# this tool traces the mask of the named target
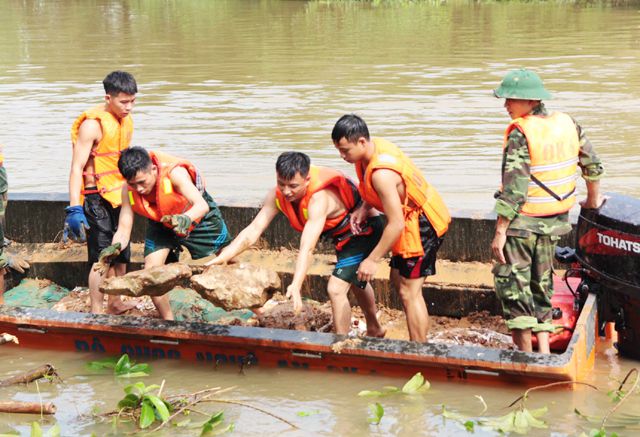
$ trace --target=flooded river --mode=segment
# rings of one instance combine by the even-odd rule
[[[101,100],[103,77],[114,68],[132,71],[139,85],[133,144],[166,150],[192,159],[205,171],[213,195],[223,203],[258,203],[274,180],[274,160],[280,152],[293,149],[309,153],[315,162],[351,171],[334,150],[329,135],[337,118],[347,112],[358,112],[368,122],[372,135],[383,136],[397,143],[416,161],[453,210],[489,211],[492,207],[492,195],[499,182],[501,135],[509,120],[501,102],[490,93],[508,70],[523,66],[536,69],[556,98],[548,106],[569,112],[583,125],[602,156],[609,172],[603,188],[640,197],[639,156],[636,141],[640,103],[640,16],[637,6],[613,6],[605,2],[483,3],[459,1],[389,2],[313,1],[82,1],[0,1],[0,144],[4,144],[13,192],[65,192],[70,160],[69,128],[78,113]]]
[[[603,189],[640,197],[640,154],[636,145],[640,105],[640,9],[635,2],[407,2],[197,0],[193,1],[130,1],[0,0],[0,142],[4,145],[12,192],[66,192],[70,157],[69,127],[80,112],[102,100],[102,79],[110,70],[123,69],[135,74],[139,87],[133,144],[158,149],[190,158],[205,172],[210,190],[221,204],[257,204],[274,181],[274,159],[284,150],[305,151],[317,163],[353,172],[336,154],[329,136],[334,123],[344,112],[356,112],[365,118],[373,134],[397,142],[415,161],[453,209],[484,213],[492,209],[492,194],[498,184],[502,133],[509,120],[501,102],[490,93],[507,71],[522,66],[536,69],[555,98],[548,107],[569,112],[582,124],[602,157],[608,172]],[[148,384],[166,380],[166,391],[196,391],[209,386],[238,386],[224,398],[248,403],[291,421],[301,429],[294,430],[271,416],[234,404],[207,404],[205,411],[223,410],[240,436],[256,432],[266,435],[465,435],[463,425],[442,419],[441,406],[475,417],[483,408],[477,394],[488,404],[487,415],[506,415],[506,408],[523,390],[434,380],[429,393],[415,398],[390,397],[380,400],[386,412],[379,426],[367,424],[369,399],[357,397],[359,391],[404,383],[393,379],[254,369],[241,376],[236,370],[156,361]],[[43,399],[55,400],[59,411],[55,416],[65,435],[106,435],[112,428],[84,415],[113,408],[123,395],[122,385],[111,377],[89,375],[77,355],[0,348],[0,375],[52,361],[61,371],[65,385],[39,385]],[[605,390],[597,393],[587,388],[533,394],[530,407],[548,406],[549,428],[530,435],[574,436],[595,427],[576,417],[574,408],[602,416],[612,405],[605,393],[637,363],[618,359],[609,345],[602,346],[590,381]],[[27,436],[30,422],[38,418],[0,415],[0,434],[14,429]],[[1,399],[38,400],[36,386],[3,389]],[[639,413],[640,400],[636,394],[621,409]],[[170,430],[165,435],[197,435],[197,431]],[[476,428],[474,435],[496,435],[495,431]],[[621,435],[635,435],[637,431],[613,429]]]

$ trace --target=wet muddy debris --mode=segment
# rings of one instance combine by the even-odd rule
[[[332,311],[329,303],[322,304],[312,301],[304,301],[302,310],[295,313],[292,302],[285,300],[281,300],[260,312],[258,316],[259,326],[268,328],[287,329],[303,331],[329,332],[333,329],[332,318]]]

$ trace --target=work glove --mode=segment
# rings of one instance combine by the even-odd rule
[[[67,242],[70,236],[73,241],[86,242],[86,229],[90,229],[84,213],[83,206],[77,205],[75,206],[69,206],[64,209],[66,214],[63,231],[63,242]]]
[[[188,215],[184,214],[176,214],[174,215],[166,215],[161,218],[161,223],[167,223],[172,228],[176,235],[180,237],[184,237],[188,236],[190,228],[192,224],[192,220]]]
[[[3,251],[0,255],[0,269],[5,268],[10,268],[16,271],[21,274],[24,274],[26,269],[30,267],[29,263],[27,261],[16,255],[10,254]]]
[[[98,261],[93,265],[93,270],[103,274],[108,270],[112,262],[121,252],[121,243],[116,243],[107,247],[100,252]]]

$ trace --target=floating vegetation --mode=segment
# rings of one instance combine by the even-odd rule
[[[381,404],[377,403],[373,404],[369,404],[368,406],[370,411],[373,415],[374,416],[368,418],[368,422],[372,424],[378,425],[384,415],[384,409]]]
[[[128,354],[124,354],[119,358],[113,357],[109,357],[102,360],[87,362],[87,367],[92,370],[99,371],[107,369],[113,369],[115,377],[133,378],[149,376],[151,371],[150,365],[145,363],[136,364],[135,362],[131,362]]]
[[[319,414],[321,412],[318,410],[314,410],[312,411],[300,411],[295,414],[299,417],[306,417]]]
[[[408,381],[404,385],[401,389],[394,386],[384,386],[382,391],[374,390],[364,390],[359,392],[357,396],[367,397],[365,396],[371,397],[384,396],[394,394],[403,394],[410,395],[424,393],[430,388],[430,383],[426,380],[424,378],[420,371],[418,372]]]
[[[160,397],[162,386],[156,385],[145,386],[144,382],[139,382],[126,386],[124,389],[126,396],[118,402],[118,407],[121,412],[130,414],[135,420],[140,428],[144,429],[150,426],[158,418],[164,423],[169,419],[170,413],[173,409],[172,405]],[[158,389],[157,396],[151,393]]]
[[[286,424],[295,429],[299,428],[286,420],[260,408],[236,400],[215,399],[214,397],[231,390],[236,387],[225,388],[215,387],[187,394],[162,396],[164,380],[161,385],[152,385],[146,386],[142,381],[124,387],[125,397],[118,402],[117,409],[96,416],[102,419],[111,419],[114,430],[117,434],[119,423],[134,423],[138,429],[149,429],[152,433],[166,426],[194,429],[200,429],[202,436],[210,436],[217,435],[233,430],[235,425],[231,423],[224,425],[224,415],[222,411],[211,414],[197,410],[195,406],[201,403],[210,402],[233,404],[254,409],[272,417]],[[201,422],[192,422],[191,413],[203,415],[208,418]],[[156,421],[161,421],[154,429],[150,428]]]
[[[534,428],[544,429],[548,427],[547,423],[542,419],[549,410],[546,406],[536,409],[527,409],[526,402],[530,393],[537,390],[541,390],[562,385],[574,384],[583,385],[598,390],[595,386],[586,383],[570,381],[562,381],[534,387],[527,390],[506,408],[516,407],[506,415],[495,417],[469,417],[457,412],[447,410],[444,404],[442,407],[442,414],[443,418],[453,420],[462,424],[468,432],[473,432],[476,425],[487,427],[501,433],[507,433],[526,434]],[[487,406],[484,400],[481,396],[476,395],[484,407],[479,416],[481,416],[487,411]]]
[[[31,425],[31,430],[30,437],[60,437],[61,433],[59,425],[56,423],[51,427],[44,433],[39,423],[34,421]]]
[[[584,414],[577,409],[573,410],[577,415],[591,423],[599,423],[599,429],[590,429],[589,437],[617,437],[618,434],[614,432],[608,434],[606,428],[606,424],[613,415],[628,398],[632,394],[636,391],[640,382],[640,374],[635,367],[629,371],[616,390],[609,391],[607,394],[615,404],[607,413],[605,416],[601,418]],[[640,415],[634,414],[622,413],[617,415],[615,420],[611,420],[611,427],[619,428],[636,427],[640,424]],[[625,391],[623,388],[633,373],[636,377],[630,389]],[[587,435],[582,432],[581,437]]]

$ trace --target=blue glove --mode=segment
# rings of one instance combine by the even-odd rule
[[[69,206],[65,208],[66,215],[64,224],[63,235],[63,240],[64,242],[68,241],[69,237],[73,240],[81,242],[86,242],[86,229],[90,229],[84,213],[82,206],[77,205],[75,206]]]

